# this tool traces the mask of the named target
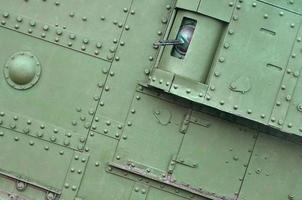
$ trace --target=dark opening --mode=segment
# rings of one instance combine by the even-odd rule
[[[191,42],[195,29],[197,22],[196,20],[189,18],[185,18],[187,17],[183,18],[182,22],[177,35],[176,40],[180,41],[183,44],[174,45],[173,49],[172,50],[171,55],[180,59],[184,59],[185,57]]]

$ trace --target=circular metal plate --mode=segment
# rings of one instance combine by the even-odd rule
[[[38,81],[41,75],[41,66],[38,60],[34,55],[29,52],[17,52],[9,58],[5,65],[3,70],[5,78],[8,84],[12,87],[19,90],[25,90],[30,88],[34,86]]]

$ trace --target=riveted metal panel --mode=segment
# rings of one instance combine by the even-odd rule
[[[148,185],[144,185],[139,183],[136,183],[134,186],[130,197],[129,200],[146,200],[147,198],[148,193],[149,191],[149,187]]]
[[[201,0],[199,5],[198,12],[223,21],[228,22],[231,20],[232,14],[237,0]]]
[[[217,197],[213,197],[213,194],[193,188],[187,185],[176,183],[171,179],[171,176],[163,176],[159,178],[157,177],[152,176],[152,174],[148,173],[145,172],[141,170],[137,170],[137,167],[134,167],[126,165],[122,165],[113,163],[109,163],[108,172],[125,178],[128,179],[140,182],[140,183],[144,183],[151,187],[151,189],[154,188],[161,190],[164,194],[168,193],[167,195],[172,198],[177,196],[182,197],[186,199],[192,198],[204,200],[207,199],[217,199]]]
[[[164,91],[169,92],[173,81],[175,76],[175,74],[171,72],[165,71],[157,68],[153,70],[152,74],[149,78],[149,82],[148,84],[154,87],[164,90]]]
[[[300,17],[289,12],[259,2],[239,1],[236,7],[231,24],[229,25],[227,34],[224,40],[224,44],[219,53],[216,63],[213,68],[211,77],[209,81],[209,87],[208,94],[206,98],[207,104],[228,112],[256,121],[267,124],[275,102],[276,95],[278,92],[288,61],[293,46],[300,22]]]
[[[27,180],[40,187],[47,188],[52,188],[58,191],[60,191],[64,183],[65,174],[67,173],[73,153],[73,151],[48,142],[46,142],[2,128],[0,128],[0,151],[2,152],[0,158],[0,171],[7,174]]]
[[[257,0],[259,1],[267,3],[277,7],[283,8],[283,9],[291,11],[297,13],[302,14],[302,2],[298,0]]]
[[[86,140],[86,136],[82,136],[78,133],[68,130],[62,128],[51,124],[33,119],[29,117],[14,113],[3,110],[1,110],[0,115],[0,126],[11,130],[17,132],[34,137],[39,138],[37,139],[48,141],[68,148],[77,149],[82,149]]]
[[[103,94],[98,111],[98,116],[103,115],[121,122],[125,120],[129,107],[123,105],[130,105],[133,97],[134,91],[128,88],[135,88],[138,82],[143,80],[148,77],[150,73],[150,69],[154,64],[158,49],[153,47],[153,43],[163,37],[167,26],[169,22],[171,13],[175,2],[174,0],[153,1],[147,0],[135,0],[132,4],[126,24],[129,27],[123,33],[119,41],[120,45],[117,50],[114,61],[111,68],[106,85],[110,89]],[[122,98],[123,103],[119,102]]]
[[[232,123],[228,123],[222,120],[197,112],[193,112],[190,121],[191,121],[187,130],[176,161],[176,166],[173,172],[173,176],[177,182],[189,185],[196,188],[200,188],[200,190],[207,191],[220,197],[232,198],[236,198],[246,170],[257,135],[257,132]]]
[[[202,103],[203,103],[206,92],[208,88],[208,86],[199,82],[191,81],[193,80],[183,77],[179,76],[175,76],[172,87],[171,88],[170,93],[174,94],[181,97],[188,99],[195,102]]]
[[[0,62],[3,66],[12,54],[19,51],[30,51],[39,59],[42,70],[40,79],[36,85],[28,90],[18,91],[7,84],[3,73],[0,74],[1,79],[0,84],[1,92],[6,98],[0,98],[0,107],[5,110],[15,112],[17,117],[24,118],[26,121],[31,119],[41,122],[36,129],[31,131],[35,134],[44,128],[48,133],[46,136],[55,134],[63,128],[67,132],[56,134],[57,137],[63,137],[58,140],[62,140],[65,138],[64,134],[68,134],[71,138],[74,131],[74,142],[77,144],[67,144],[67,146],[77,146],[82,136],[85,137],[91,124],[91,120],[94,114],[99,96],[103,88],[103,84],[106,75],[102,73],[103,68],[109,68],[109,63],[102,60],[71,51],[31,37],[3,28],[0,28],[0,38],[1,50]],[[58,131],[49,129],[54,126],[46,127],[47,124],[53,124],[58,127]],[[21,130],[29,126],[21,121],[19,127]],[[21,116],[26,116],[31,117],[28,119]],[[4,39],[8,37],[12,39]],[[15,119],[16,123],[20,123]]]
[[[9,177],[0,175],[0,198],[4,200],[6,200],[16,198],[19,200],[33,200],[44,199],[48,195],[54,197],[54,199],[59,199],[60,194],[56,194],[32,185],[29,183],[16,179]]]
[[[282,129],[284,132],[293,133],[298,135],[301,136],[302,130],[302,126],[301,122],[302,116],[302,98],[301,94],[302,88],[302,83],[300,75],[299,76],[299,77],[294,79],[298,79],[297,84],[292,95],[289,92],[288,97],[286,96],[288,100],[285,99],[286,103],[288,103],[289,104],[286,117],[284,121],[284,125],[283,125]],[[287,93],[287,88],[286,88],[283,93]],[[286,87],[290,87],[289,82],[286,86]],[[301,67],[301,63],[297,66]],[[287,76],[293,76],[293,74],[289,75]],[[301,60],[298,58],[297,58],[297,59]]]
[[[89,157],[89,154],[82,153],[78,152],[74,152],[68,171],[66,174],[64,186],[62,190],[62,194],[60,199],[63,200],[75,199],[80,187],[83,176],[84,176]]]
[[[86,150],[90,155],[89,160],[87,164],[86,170],[82,180],[78,196],[86,200],[98,200],[101,198],[107,199],[122,200],[126,200],[130,195],[134,182],[128,179],[122,178],[108,173],[104,170],[107,168],[107,162],[111,160],[114,154],[117,144],[117,140],[114,139],[105,135],[91,132],[87,140]]]
[[[29,35],[35,35],[38,33],[37,37],[44,33],[46,35],[45,40],[54,42],[61,45],[69,47],[68,42],[76,43],[79,42],[78,46],[73,44],[70,48],[88,53],[107,60],[112,60],[112,55],[118,45],[115,41],[119,38],[122,32],[128,11],[132,1],[128,0],[110,1],[112,0],[98,0],[87,2],[83,0],[77,1],[76,5],[72,0],[62,2],[56,1],[45,1],[34,0],[30,1],[1,1],[1,8],[4,8],[2,14],[9,13],[9,17],[3,20],[8,22],[4,25],[14,28],[17,23],[20,27],[20,32],[28,33],[29,28],[33,31]],[[20,17],[25,18],[19,22],[16,21],[16,17]],[[63,34],[56,34],[56,29],[60,30]],[[75,35],[75,39],[70,39],[70,34]],[[31,22],[35,22],[34,26],[29,25]],[[57,36],[60,41],[54,41]],[[47,30],[43,27],[48,26]],[[81,49],[84,45],[85,50]]]
[[[137,93],[131,106],[129,115],[127,119],[127,123],[123,133],[122,139],[119,144],[115,155],[114,162],[124,164],[133,162],[137,166],[141,166],[140,168],[156,175],[154,176],[160,176],[165,173],[166,173],[167,167],[172,157],[177,151],[183,136],[179,131],[180,125],[187,110],[174,104],[166,102],[156,98],[143,94]],[[158,147],[162,147],[159,154]],[[144,123],[146,119],[149,123]]]
[[[177,0],[176,7],[179,8],[192,11],[195,12],[196,12],[199,6],[200,2],[200,0]]]
[[[173,193],[166,192],[162,190],[154,188],[151,188],[148,194],[147,200],[156,200],[160,199],[169,200],[181,200],[188,199],[177,195],[178,194],[171,194]],[[201,198],[195,197],[195,199],[203,200],[205,199]]]
[[[300,124],[302,107],[299,101],[300,92],[299,85],[296,87],[297,83],[299,83],[301,68],[301,64],[302,60],[301,51],[302,44],[301,43],[302,29],[301,31],[301,27],[294,46],[286,69],[284,75],[278,94],[276,98],[275,105],[272,113],[270,119],[270,125],[281,129],[286,132],[291,133],[298,135],[301,135],[301,131],[298,129],[302,128]]]
[[[99,134],[102,134],[111,137],[115,139],[120,139],[124,125],[123,123],[119,122],[116,121],[103,116],[100,117],[96,116],[95,116],[91,129],[95,132]],[[90,133],[91,135],[95,133]]]
[[[261,134],[256,144],[241,191],[240,195],[240,199],[244,200],[261,199],[271,200],[296,199],[302,199],[302,194],[301,190],[302,182],[300,169],[302,165],[301,145],[295,144],[270,136],[263,134]]]

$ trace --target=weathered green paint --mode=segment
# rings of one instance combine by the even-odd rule
[[[0,0],[0,200],[97,200],[101,199],[124,200],[184,200],[188,199],[205,200],[213,199],[218,200],[302,200],[301,185],[302,177],[300,171],[302,160],[300,137],[302,128],[301,124],[302,100],[301,91],[301,5],[301,1],[261,0],[94,0],[87,1],[14,0]],[[160,47],[153,44],[161,40],[175,40],[184,17],[193,19],[197,22],[192,40],[185,57],[180,59],[171,55],[173,46]]]

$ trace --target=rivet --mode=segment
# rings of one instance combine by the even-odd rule
[[[88,44],[89,43],[89,39],[85,38],[84,38],[82,42],[85,44]]]
[[[51,142],[55,142],[56,141],[56,137],[55,136],[51,136],[50,138]]]
[[[73,40],[76,38],[76,35],[72,33],[70,35],[69,33],[69,37],[72,41]]]
[[[220,57],[219,60],[220,63],[222,63],[226,60],[225,59],[224,57]]]
[[[234,30],[233,29],[229,29],[228,33],[229,35],[233,35],[234,34]]]
[[[23,18],[20,16],[19,15],[16,19],[16,21],[20,23],[21,22],[23,21]]]
[[[8,18],[9,16],[9,12],[8,14],[7,12],[3,14],[4,19],[5,18]]]
[[[283,83],[281,86],[282,91],[283,90],[287,89],[286,88],[286,87]]]
[[[224,43],[224,48],[227,49],[231,46],[230,45],[229,43]]]
[[[74,12],[70,12],[69,15],[70,17],[74,17],[75,15],[75,13]]]
[[[291,99],[291,95],[287,95],[286,97],[286,101],[290,101]]]
[[[164,18],[160,21],[164,24],[167,24],[168,20],[165,18]]]
[[[44,25],[43,28],[44,31],[48,31],[49,30],[49,26],[48,25]]]

